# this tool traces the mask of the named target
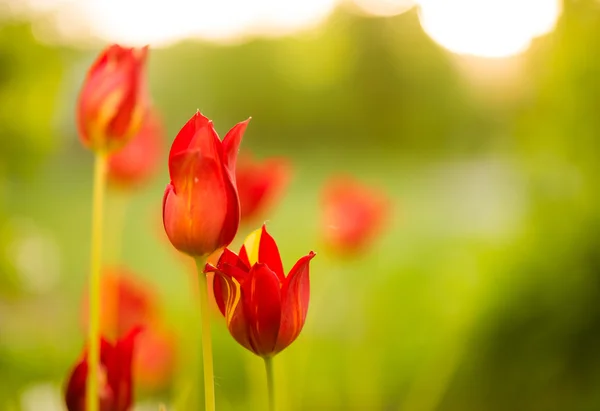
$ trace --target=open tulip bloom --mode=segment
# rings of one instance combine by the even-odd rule
[[[213,288],[216,302],[221,312],[225,317],[228,329],[235,340],[248,350],[265,359],[270,395],[271,409],[273,409],[272,369],[271,358],[291,344],[298,336],[304,325],[307,314],[310,294],[309,263],[316,254],[312,251],[307,255],[299,259],[286,277],[276,242],[269,234],[264,226],[250,234],[237,255],[226,248],[215,266],[207,264],[205,271],[215,273]]]

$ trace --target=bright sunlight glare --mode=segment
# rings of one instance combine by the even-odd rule
[[[384,17],[397,15],[405,12],[416,4],[416,0],[354,0],[354,3],[363,11],[371,15]]]
[[[165,46],[185,38],[201,38],[217,40],[235,39],[248,34],[273,35],[284,34],[315,25],[327,17],[336,5],[337,0],[178,0],[158,1],[136,0],[28,0],[31,6],[38,10],[50,3],[54,3],[60,31],[65,35],[71,37],[83,35],[96,36],[106,41],[135,45]]]
[[[454,53],[472,55],[483,57],[505,57],[521,53],[527,49],[533,39],[552,30],[561,12],[561,0],[419,0],[420,7],[420,19],[423,28],[433,40]]]

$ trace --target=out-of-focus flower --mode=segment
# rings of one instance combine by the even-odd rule
[[[221,142],[213,126],[212,121],[197,112],[180,131],[173,142],[169,156],[169,170],[171,181],[167,186],[163,199],[163,222],[165,230],[173,246],[180,251],[195,257],[206,256],[227,245],[234,239],[238,229],[240,218],[240,210],[235,178],[235,168],[239,145],[249,120],[239,123],[230,130]]]
[[[389,200],[384,193],[374,188],[363,184],[351,177],[345,176],[331,178],[325,185],[322,192],[322,226],[324,239],[328,246],[341,254],[354,254],[364,251],[382,232],[388,220],[389,214]]]
[[[286,277],[277,245],[264,226],[248,236],[238,255],[225,248],[216,266],[207,264],[205,271],[215,273],[214,286],[215,298],[221,312],[225,316],[228,329],[237,342],[257,355],[264,357],[271,357],[287,347],[296,339],[303,327],[307,314],[310,294],[309,267],[310,260],[316,255],[312,251],[298,261]]]
[[[134,341],[140,329],[133,329],[130,333],[113,344],[103,338],[100,347],[100,374],[99,383],[100,411],[130,411],[132,404],[132,386],[133,382],[132,373],[132,360],[134,352]],[[78,364],[74,367],[67,384],[65,396],[65,401],[68,411],[85,411],[86,382],[88,372],[87,353],[85,351]]]
[[[136,327],[146,327],[150,323],[154,321],[158,314],[157,299],[155,293],[149,286],[141,281],[130,271],[123,267],[105,269],[101,278],[100,294],[101,298],[101,311],[100,315],[101,325],[101,334],[112,339],[120,338]],[[87,328],[88,308],[88,300],[87,295],[84,299],[83,314],[84,323]]]
[[[175,364],[176,348],[174,334],[163,325],[160,317],[158,300],[154,291],[126,268],[110,268],[103,273],[101,281],[101,334],[113,339],[121,338],[136,328],[140,329],[136,342],[136,351],[133,359],[134,375],[139,385],[150,390],[159,388],[169,382]],[[83,316],[84,324],[87,325],[88,305],[84,298]]]
[[[148,390],[156,390],[162,388],[171,381],[173,375],[177,349],[175,337],[171,331],[156,323],[151,323],[151,325],[145,328],[139,335],[134,356],[133,369],[136,383]]]
[[[84,145],[95,151],[108,153],[120,149],[139,131],[148,106],[144,69],[148,48],[125,48],[115,44],[105,49],[89,69],[80,94],[77,109],[77,119],[80,137]]]
[[[268,207],[272,205],[278,200],[289,181],[291,168],[288,160],[284,158],[272,158],[261,161],[255,161],[249,153],[240,156],[236,170],[237,182],[241,211],[241,218],[242,222],[250,222],[258,217],[265,212]]]
[[[157,169],[162,149],[162,144],[164,133],[163,127],[157,113],[151,110],[144,119],[142,126],[137,134],[126,144],[124,148],[110,155],[108,161],[107,177],[110,184],[117,187],[130,188],[140,185],[152,177]]]

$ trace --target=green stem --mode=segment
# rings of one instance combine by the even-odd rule
[[[102,239],[104,194],[106,182],[106,172],[107,156],[102,153],[97,153],[95,159],[93,187],[92,212],[91,247],[89,289],[89,319],[88,342],[88,368],[86,406],[86,411],[99,411],[99,398],[98,394],[99,384],[100,343],[100,285],[102,258]]]
[[[212,344],[210,326],[210,321],[209,300],[207,278],[204,272],[206,258],[197,258],[196,263],[199,280],[199,286],[202,333],[202,347],[203,361],[204,381],[205,403],[205,411],[215,411],[214,375],[213,367]]]
[[[275,411],[275,398],[274,381],[273,362],[272,357],[265,357],[264,359],[266,374],[269,403],[269,411]]]

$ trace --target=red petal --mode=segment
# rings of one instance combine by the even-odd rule
[[[107,380],[114,393],[115,398],[114,411],[127,411],[131,408],[132,402],[132,363],[135,340],[141,330],[139,327],[132,330],[123,338],[117,341],[114,347],[114,353],[110,362],[106,364],[107,372]]]
[[[193,164],[188,175],[183,179],[173,182],[174,186],[173,190],[167,192],[164,199],[163,218],[165,229],[170,240],[177,249],[190,255],[201,256],[207,255],[224,246],[233,240],[239,224],[239,209],[235,189],[227,179],[220,164],[206,157],[191,160]]]
[[[258,262],[266,264],[277,276],[282,284],[285,279],[285,275],[279,251],[276,243],[272,236],[266,231],[266,225],[263,224],[260,239],[258,255]]]
[[[248,267],[251,267],[252,264],[250,264],[249,258],[245,245],[242,245],[242,246],[239,253],[239,257],[242,262]]]
[[[245,121],[239,123],[230,130],[223,139],[223,145],[224,165],[230,174],[230,178],[235,182],[235,167],[240,144],[246,128],[251,118],[250,118]]]
[[[266,265],[261,263],[256,263],[251,269],[247,279],[242,285],[242,298],[244,307],[245,315],[248,321],[248,330],[250,342],[254,349],[253,351],[260,356],[270,356],[274,350],[280,326],[281,312],[281,299],[280,282],[276,274]]]
[[[190,151],[200,152],[202,157],[207,157],[219,163],[221,162],[220,145],[220,141],[211,121],[198,111],[188,121],[179,132],[172,144],[169,154],[169,171],[171,179],[179,191],[177,180],[184,176],[180,176],[181,168],[195,157],[190,155],[182,156],[185,153],[190,154]]]
[[[241,285],[235,279],[223,275],[217,270],[215,278],[219,277],[220,283],[224,291],[223,296],[225,304],[225,315],[228,329],[235,340],[241,345],[251,351],[255,351],[249,339],[248,328],[249,324],[246,317],[243,304],[241,300]]]
[[[147,46],[138,51],[131,48],[124,58],[122,63],[126,78],[125,84],[126,88],[123,98],[115,115],[107,126],[113,135],[118,136],[124,135],[130,132],[132,120],[136,110],[141,109],[144,114],[146,111],[147,101],[143,101],[145,96],[143,90],[145,86],[144,82],[145,78],[144,71],[148,48]],[[139,129],[140,122],[137,128]]]
[[[86,383],[88,368],[87,361],[83,360],[75,366],[69,378],[65,392],[65,403],[68,411],[85,411],[85,405]]]
[[[216,266],[220,266],[223,264],[227,264],[235,266],[245,271],[249,271],[250,267],[237,255],[231,251],[227,247],[223,252]]]
[[[241,214],[239,201],[237,191],[234,180],[229,175],[225,176],[226,196],[227,198],[226,203],[227,205],[224,220],[219,238],[220,247],[229,245],[234,239],[237,233],[239,227]],[[223,168],[224,174],[229,174],[225,168]]]
[[[284,349],[296,339],[304,325],[307,314],[310,294],[309,263],[316,254],[311,251],[308,255],[301,258],[292,269],[286,279],[282,293],[281,323],[275,349],[275,353],[279,352]]]
[[[87,348],[84,352],[80,361],[73,370],[69,379],[65,393],[65,401],[68,411],[85,411],[85,405],[86,389],[88,369],[88,351]],[[108,364],[112,363],[114,359],[114,347],[105,339],[101,337],[100,346],[100,356],[101,372],[105,372]],[[99,393],[101,400],[101,409],[112,409],[114,400],[113,389],[107,381],[103,381],[106,385],[99,387]]]
[[[213,292],[216,303],[222,315],[226,316],[226,301],[228,297],[227,294],[227,286],[223,284],[224,280],[221,275],[217,274],[213,276]],[[212,269],[207,272],[213,271]]]

